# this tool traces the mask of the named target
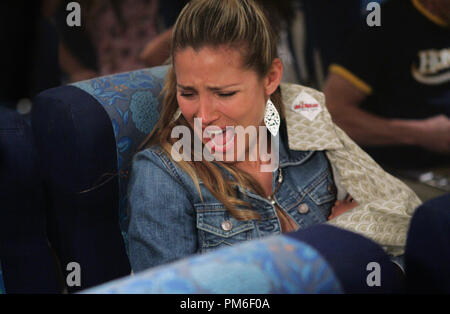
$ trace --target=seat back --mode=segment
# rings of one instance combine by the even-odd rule
[[[128,171],[132,158],[142,141],[152,130],[159,116],[158,110],[163,83],[167,67],[157,67],[97,78],[45,91],[36,97],[33,108],[32,123],[38,149],[40,165],[48,204],[48,227],[49,239],[58,254],[63,272],[68,275],[66,267],[70,263],[75,262],[79,264],[81,269],[81,286],[67,286],[69,292],[77,291],[129,274],[130,268],[126,252],[128,220],[126,210],[126,195],[128,180]]]
[[[56,263],[47,241],[45,209],[42,181],[39,175],[36,151],[30,126],[25,121],[18,113],[0,106],[0,244],[0,293],[57,293],[62,291],[57,272]]]
[[[128,219],[126,211],[128,177],[132,159],[138,148],[145,138],[153,129],[159,117],[159,107],[162,100],[161,93],[168,66],[161,66],[153,68],[112,75],[72,84],[93,96],[105,110],[111,121],[116,142],[117,162],[119,177],[119,192],[120,196],[119,209],[119,218],[121,230],[126,240],[126,232],[128,228]]]

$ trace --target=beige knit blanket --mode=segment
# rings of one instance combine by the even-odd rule
[[[353,209],[342,214],[328,223],[363,235],[380,244],[386,252],[395,256],[403,253],[410,219],[415,209],[422,203],[412,190],[399,180],[386,172],[366,153],[346,135],[346,133],[333,123],[325,104],[325,97],[323,93],[307,87],[291,84],[282,84],[281,88],[285,110],[290,150],[318,150],[325,151],[333,169],[337,185],[342,187],[360,204]]]

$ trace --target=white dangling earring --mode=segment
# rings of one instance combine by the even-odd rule
[[[269,98],[266,104],[265,112],[264,117],[264,121],[265,125],[272,135],[275,136],[277,135],[280,125],[280,116],[275,106],[271,100]]]
[[[178,120],[178,119],[181,115],[182,112],[181,112],[180,108],[178,108],[175,113],[173,117],[173,120],[171,121],[175,121]]]

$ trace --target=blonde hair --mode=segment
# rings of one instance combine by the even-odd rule
[[[189,47],[197,50],[206,46],[213,47],[226,46],[240,50],[244,68],[254,70],[260,78],[268,74],[273,61],[277,57],[276,36],[262,10],[253,0],[192,0],[184,8],[178,18],[173,30],[171,49],[172,65],[176,52]],[[192,157],[190,161],[178,161],[179,166],[190,175],[201,197],[199,179],[217,200],[221,201],[234,218],[241,220],[259,219],[260,215],[252,209],[249,203],[242,200],[237,197],[236,187],[247,189],[264,197],[264,191],[260,185],[252,176],[233,165],[219,162],[196,161]],[[153,145],[160,145],[170,159],[172,147],[176,140],[171,137],[172,128],[181,124],[193,130],[182,115],[175,120],[173,118],[178,108],[176,93],[176,75],[172,66],[168,72],[163,90],[164,99],[160,118],[152,132],[140,147],[149,147]],[[283,119],[280,87],[270,97]],[[226,179],[219,165],[227,170],[234,179]]]

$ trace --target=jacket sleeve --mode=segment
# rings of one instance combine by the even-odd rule
[[[128,206],[130,215],[129,236],[129,252],[131,265],[134,272],[138,272],[151,267],[170,262],[197,252],[197,237],[195,212],[187,192],[157,154],[148,149],[138,153],[133,160],[132,169],[128,190]]]

